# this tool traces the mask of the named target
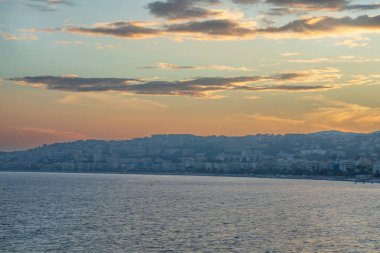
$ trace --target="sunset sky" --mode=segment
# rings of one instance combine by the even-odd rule
[[[380,1],[328,0],[131,0],[100,1],[50,0],[0,0],[0,150],[19,150],[49,143],[81,139],[127,139],[162,133],[187,133],[199,135],[243,135],[261,133],[304,133],[328,130],[367,132],[380,131]]]

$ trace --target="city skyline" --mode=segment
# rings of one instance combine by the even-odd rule
[[[0,170],[33,171],[126,173],[171,173],[175,174],[190,173],[236,175],[295,175],[352,177],[358,175],[370,175],[380,177],[380,163],[379,159],[380,147],[380,132],[365,134],[346,133],[333,131],[326,131],[312,134],[262,135],[237,137],[217,136],[202,137],[191,135],[154,135],[150,137],[121,140],[106,141],[98,140],[85,140],[47,145],[20,152],[8,152],[0,153]]]
[[[368,133],[380,130],[380,103],[378,97],[380,90],[380,48],[376,45],[380,44],[380,3],[369,1],[334,0],[330,1],[290,0],[283,1],[271,0],[225,0],[110,1],[23,0],[17,1],[1,0],[0,8],[0,151],[19,150],[44,144],[82,139],[128,139],[159,134],[229,135],[236,136],[264,133],[274,134],[315,132],[327,130]]]

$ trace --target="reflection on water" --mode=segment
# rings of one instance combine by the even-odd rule
[[[128,175],[22,173],[0,173],[0,252],[84,251],[89,252],[268,252],[380,252],[380,184],[356,184],[345,182],[215,177]]]

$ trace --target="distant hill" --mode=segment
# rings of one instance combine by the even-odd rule
[[[185,173],[259,175],[265,174],[276,175],[299,175],[352,176],[360,174],[368,174],[377,175],[380,171],[380,132],[366,134],[360,133],[348,133],[336,131],[324,131],[310,134],[287,134],[283,135],[263,134],[236,137],[220,136],[198,136],[186,134],[166,134],[128,140],[84,140],[46,145],[25,151],[0,153],[0,170],[35,171],[92,172],[131,173]]]
[[[333,136],[354,136],[365,135],[364,133],[346,132],[339,131],[333,130],[329,130],[331,131],[324,131],[313,133],[312,133],[309,135],[316,136],[324,136],[328,137]]]

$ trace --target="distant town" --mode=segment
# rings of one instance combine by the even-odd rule
[[[251,175],[294,175],[317,176],[345,176],[368,175],[375,177],[380,177],[380,132],[366,134],[327,131],[309,134],[291,134],[279,135],[261,134],[239,137],[215,136],[204,137],[184,134],[154,135],[150,137],[127,140],[114,140],[110,141],[96,140],[85,140],[47,145],[24,151],[0,152],[0,170],[7,171],[40,171],[63,172],[98,172],[123,173],[206,174]]]

